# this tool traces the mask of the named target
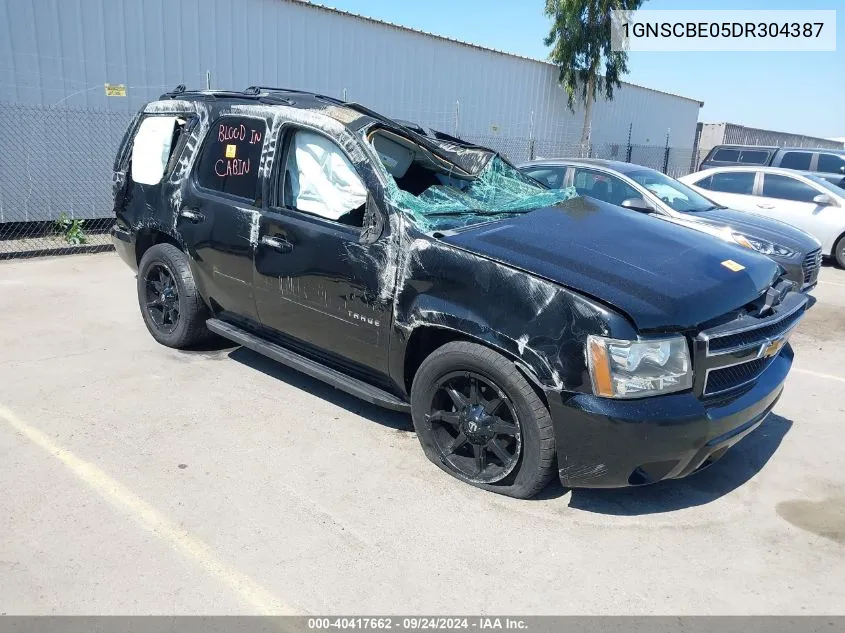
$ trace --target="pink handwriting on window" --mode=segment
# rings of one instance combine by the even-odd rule
[[[251,163],[249,159],[244,160],[240,159],[218,159],[215,164],[215,172],[218,177],[239,176],[245,175],[250,173]]]

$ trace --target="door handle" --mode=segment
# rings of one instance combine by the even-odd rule
[[[265,235],[260,238],[260,242],[261,244],[281,253],[290,253],[293,249],[293,244],[284,238]]]
[[[773,209],[775,205],[771,204],[761,204],[763,203],[755,205],[759,208],[764,209]]]
[[[181,218],[182,217],[187,219],[191,222],[196,224],[201,222],[205,220],[205,216],[197,211],[189,209],[182,209],[179,214]]]

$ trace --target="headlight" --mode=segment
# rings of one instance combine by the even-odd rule
[[[745,247],[756,251],[768,256],[777,256],[787,258],[794,256],[795,252],[786,247],[757,238],[753,238],[737,233],[733,233],[732,236],[735,242]]]
[[[675,392],[691,388],[693,375],[686,338],[682,337],[632,341],[613,339],[589,334],[587,341],[587,357],[594,393],[599,396],[615,398],[635,398]]]

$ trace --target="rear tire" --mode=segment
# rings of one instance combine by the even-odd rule
[[[144,254],[139,265],[137,280],[137,290],[139,305],[144,322],[153,338],[163,345],[178,349],[188,348],[209,338],[211,334],[204,325],[209,315],[194,281],[186,255],[172,244],[165,243],[152,246]]]
[[[842,235],[837,242],[834,247],[833,251],[833,255],[837,263],[840,268],[845,268],[845,235]]]
[[[456,478],[482,489],[513,497],[526,499],[535,496],[550,482],[555,470],[555,442],[549,411],[528,382],[512,362],[492,349],[470,342],[457,341],[443,345],[426,358],[416,372],[411,391],[411,409],[414,426],[425,454],[433,463]]]

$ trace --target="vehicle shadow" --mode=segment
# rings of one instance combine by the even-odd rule
[[[775,452],[792,426],[792,421],[772,413],[761,426],[729,450],[721,459],[705,470],[684,479],[666,481],[647,486],[619,489],[572,489],[569,507],[589,512],[612,515],[627,516],[662,513],[707,504],[729,493],[748,481],[763,468]],[[545,490],[553,496],[557,496],[553,490]],[[559,491],[563,490],[558,483]]]
[[[331,403],[366,419],[397,431],[413,432],[413,425],[409,414],[388,410],[368,403],[287,366],[259,354],[247,348],[237,347],[228,353],[229,358],[300,390]]]

